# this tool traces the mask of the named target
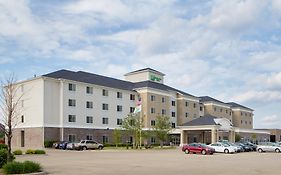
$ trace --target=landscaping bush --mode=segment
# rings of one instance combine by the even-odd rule
[[[23,162],[10,162],[3,166],[3,169],[6,174],[23,174],[28,173],[41,172],[42,170],[42,168],[40,164],[30,161],[27,161]]]
[[[44,141],[44,147],[47,148],[52,148],[54,143],[57,141]]]
[[[47,153],[43,150],[36,150],[35,149],[34,154],[45,154]]]
[[[0,144],[0,150],[3,149],[8,150],[8,146],[5,144]]]
[[[23,154],[22,150],[16,150],[12,153],[15,155],[22,155]]]
[[[25,154],[35,154],[35,150],[29,149],[27,150],[26,150]]]
[[[7,163],[7,161],[8,151],[4,149],[1,150],[0,148],[0,167],[1,169],[3,165]],[[12,156],[12,160],[16,159],[15,158],[13,154]]]

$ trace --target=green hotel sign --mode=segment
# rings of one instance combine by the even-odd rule
[[[151,81],[155,81],[160,82],[162,79],[154,75],[150,75],[150,79]]]

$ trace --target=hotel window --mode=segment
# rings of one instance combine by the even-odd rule
[[[76,91],[76,84],[69,83],[68,86],[69,91]]]
[[[104,96],[108,96],[108,90],[103,89],[102,92],[103,97]]]
[[[196,103],[194,103],[193,107],[196,108]]]
[[[176,105],[175,101],[172,101],[171,104],[172,106],[176,106]]]
[[[232,115],[232,114],[231,110],[229,114]]]
[[[220,112],[224,111],[222,110],[224,109],[220,108]]]
[[[249,122],[250,126],[252,124],[250,120]]]
[[[185,113],[185,117],[187,118],[188,117],[188,113]]]
[[[162,109],[162,115],[166,115],[166,110],[164,109]]]
[[[117,98],[122,98],[122,92],[117,92]]]
[[[68,141],[71,142],[75,142],[76,140],[76,136],[72,134],[68,135]]]
[[[103,136],[102,138],[103,144],[110,142],[109,141],[109,140],[108,136]]]
[[[68,115],[68,122],[76,122],[76,115]]]
[[[164,97],[162,97],[162,103],[165,103],[166,102],[166,98]]]
[[[241,116],[243,116],[243,112],[241,112]]]
[[[93,94],[93,87],[88,87],[87,85],[86,89],[86,93],[89,94]]]
[[[135,100],[135,95],[134,94],[130,94],[130,100]]]
[[[121,105],[117,105],[117,111],[120,112],[122,111],[122,106]]]
[[[155,113],[155,108],[151,108],[151,114]]]
[[[176,113],[174,112],[171,113],[173,118],[174,116],[175,118]]]
[[[245,113],[245,116],[247,116],[247,113]]]
[[[24,115],[22,115],[21,118],[21,122],[24,123]]]
[[[156,124],[155,120],[151,120],[151,126],[155,126],[155,122]]]
[[[87,101],[86,104],[86,108],[93,108],[93,102],[89,101]]]
[[[215,110],[213,111],[216,111],[216,107],[212,108]]]
[[[117,119],[117,125],[122,125],[122,119]]]
[[[106,118],[102,118],[102,124],[108,124],[109,123],[108,120],[110,119]]]
[[[201,105],[200,107],[200,111],[203,111],[203,107]]]
[[[75,107],[76,105],[76,100],[74,99],[69,99],[68,102],[68,106],[71,106]]]
[[[153,95],[151,95],[151,101],[155,101],[156,99],[157,98]]]
[[[241,119],[241,124],[243,124],[243,121]]]
[[[175,128],[176,127],[175,123],[172,123],[172,128]]]
[[[156,138],[155,137],[151,137],[151,141],[150,139],[151,143],[151,144],[155,144],[156,142]]]
[[[103,102],[102,107],[103,110],[108,110],[108,104],[104,104]]]
[[[91,135],[87,135],[86,138],[86,140],[93,140],[93,136]]]
[[[245,124],[247,124],[247,121],[245,121]]]
[[[186,100],[185,105],[186,107],[190,105],[189,104]]]
[[[93,123],[93,117],[91,116],[86,116],[86,123]]]
[[[226,110],[226,115],[228,112],[228,110]]]
[[[130,113],[133,113],[135,109],[134,107],[130,107]]]

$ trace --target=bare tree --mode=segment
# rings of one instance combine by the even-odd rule
[[[20,93],[19,90],[20,86],[16,85],[16,81],[15,77],[12,73],[11,75],[1,81],[1,89],[0,102],[2,115],[3,123],[3,129],[5,133],[6,139],[7,137],[8,151],[8,158],[7,156],[8,161],[12,161],[11,144],[13,130],[19,122],[20,115],[22,110],[20,103],[22,99],[24,92]]]

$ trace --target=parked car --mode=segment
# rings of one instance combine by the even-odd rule
[[[53,143],[53,148],[58,149],[65,149],[66,148],[66,144],[69,142],[66,141],[61,141]]]
[[[227,153],[235,153],[235,147],[222,143],[218,142],[216,143],[210,144],[209,146],[215,149],[215,152]]]
[[[227,145],[231,146],[235,148],[235,152],[239,152],[238,153],[243,151],[243,148],[240,146],[228,141],[229,140],[221,140],[217,142],[223,143]]]
[[[66,149],[71,150],[75,150],[75,143],[71,142],[69,142],[68,144],[67,142]]]
[[[243,151],[241,152],[248,152],[252,150],[250,147],[242,143],[237,142],[234,144],[241,146]]]
[[[204,155],[209,154],[211,154],[212,155],[215,151],[216,150],[204,144],[198,143],[192,143],[190,144],[185,145],[182,147],[182,151],[186,153],[186,154],[193,153],[200,153]]]
[[[102,150],[104,146],[102,145],[104,144],[101,144],[95,141],[91,140],[82,140],[78,143],[75,143],[74,146],[75,149],[82,150],[93,149],[97,149]]]
[[[247,141],[243,141],[239,142],[251,148],[251,151],[256,151],[257,149],[257,145]]]
[[[280,153],[281,149],[281,146],[279,144],[270,142],[261,142],[257,147],[257,151],[261,153],[264,152],[273,152]]]

